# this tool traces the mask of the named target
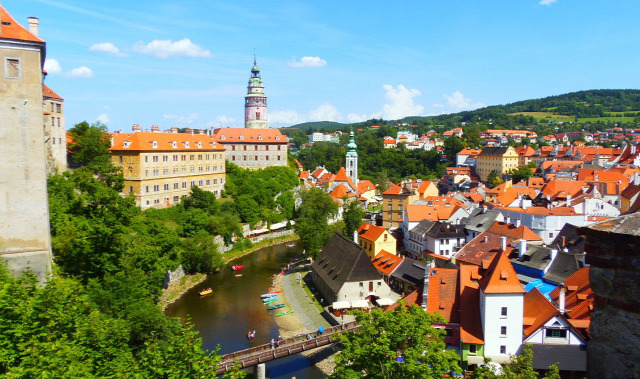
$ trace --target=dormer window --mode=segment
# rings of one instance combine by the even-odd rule
[[[177,148],[177,142],[175,141],[174,140],[171,144],[172,148]]]
[[[203,147],[201,146],[201,142],[198,142],[196,143],[198,148],[199,148]]]
[[[244,136],[242,135],[240,135],[239,139],[242,140],[244,140]]]
[[[260,141],[262,141],[262,137],[260,134],[258,137],[259,142]]]
[[[152,141],[152,148],[157,148],[157,141]]]
[[[220,139],[223,140],[225,140],[225,135],[221,135]]]
[[[278,142],[280,140],[280,136],[276,136],[275,138]]]
[[[189,148],[189,142],[187,141],[183,144],[185,144],[185,148]]]
[[[123,146],[125,148],[129,148],[131,144],[131,141],[124,141]]]

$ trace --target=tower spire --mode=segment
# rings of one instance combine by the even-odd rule
[[[356,187],[357,192],[358,178],[358,161],[357,146],[355,141],[354,133],[351,126],[350,131],[350,138],[349,142],[347,146],[348,150],[346,154],[346,158],[347,174],[352,181]]]
[[[257,57],[254,50],[254,63],[251,72],[247,89],[247,94],[245,97],[245,127],[263,129],[268,127],[267,118],[267,98],[264,92],[264,88],[263,81],[260,75],[260,71],[257,65]]]

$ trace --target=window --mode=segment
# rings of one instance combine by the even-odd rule
[[[203,180],[199,180],[198,185],[202,187],[203,185]]]
[[[477,345],[475,344],[470,344],[469,347],[469,354],[477,354]]]
[[[61,125],[60,118],[57,118],[57,126],[60,127]]]
[[[61,106],[60,104],[56,104],[56,111],[57,113],[61,113]]]
[[[202,154],[198,154],[198,160],[202,160],[203,159],[203,155]]]
[[[160,189],[159,185],[154,185],[153,189],[155,193],[156,192],[159,191],[159,187]]]
[[[198,168],[198,172],[201,173],[203,172],[203,167],[201,166],[199,167]]]
[[[190,167],[190,173],[195,173],[195,167]]]
[[[129,189],[129,193],[132,194],[133,194],[134,190],[133,191],[133,186],[130,186]]]
[[[149,175],[149,171],[147,170],[145,170],[145,176],[148,177]]]
[[[119,156],[119,162],[122,163],[123,163],[123,156]],[[54,139],[54,144],[55,142],[55,137]]]
[[[164,184],[164,190],[168,190],[170,189],[170,185],[168,184]]]
[[[51,126],[55,126],[55,119],[53,116],[51,119]]]
[[[7,79],[20,79],[21,77],[21,71],[20,60],[16,58],[7,58],[5,62],[6,71],[5,69]]]
[[[176,167],[174,167],[173,170],[173,174],[177,174],[179,173],[179,169]]]
[[[163,175],[168,175],[169,173],[169,169],[163,169]]]
[[[553,238],[553,234],[551,231],[549,234],[549,238]]]
[[[54,112],[54,103],[52,102],[50,103],[51,107],[51,112]]]
[[[145,188],[145,192],[147,192],[148,194],[149,190],[149,186],[146,186]]]
[[[501,307],[501,316],[503,317],[507,317],[507,307]]]
[[[500,354],[506,354],[506,347],[505,345],[501,345],[500,348]]]
[[[191,187],[194,187],[196,185],[195,182],[196,181],[191,181]]]
[[[182,188],[187,188],[187,183],[186,182],[182,182]]]
[[[178,155],[173,155],[173,159],[174,163],[176,161],[178,161]]]
[[[206,184],[208,187],[211,183],[211,182],[208,178],[208,180],[206,180]]]
[[[179,189],[179,183],[174,183],[174,189]]]
[[[563,339],[567,337],[567,330],[565,329],[553,329],[549,328],[551,329],[546,329],[546,337],[551,338],[563,338]]]
[[[506,336],[507,332],[507,327],[505,326],[501,326],[500,333],[501,336]]]
[[[195,159],[195,157],[192,153],[190,156],[190,159],[191,161]]]
[[[168,162],[169,160],[169,156],[167,155],[163,155],[163,162]]]

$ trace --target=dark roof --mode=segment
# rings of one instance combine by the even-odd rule
[[[581,268],[585,266],[584,261],[584,255],[573,254],[560,251],[550,266],[547,272],[544,276],[543,279],[548,282],[559,284],[563,283],[566,279]]]
[[[413,259],[405,258],[392,273],[390,276],[411,284],[412,285],[417,288],[423,284],[425,271],[426,267],[426,263]]]
[[[475,208],[472,212],[468,218],[463,218],[460,223],[465,226],[466,229],[480,233],[488,230],[491,226],[501,214],[499,211],[492,209],[488,209],[483,213],[483,208]]]
[[[410,230],[411,233],[414,233],[419,235],[423,235],[429,231],[429,230],[437,223],[426,219],[424,219],[418,223],[415,227]]]
[[[464,227],[461,225],[456,225],[446,222],[437,222],[427,231],[427,235],[436,238],[454,238],[465,237]]]
[[[484,147],[480,153],[479,152],[478,156],[500,156],[504,155],[507,151],[509,147],[504,147],[501,146],[497,147]]]
[[[551,249],[546,247],[531,245],[527,245],[526,251],[521,258],[517,254],[514,258],[510,259],[514,267],[518,265],[527,267],[532,268],[538,270],[543,270],[548,266],[551,261]]]
[[[370,259],[361,247],[348,238],[337,232],[334,233],[317,257],[316,261],[312,264],[311,268],[329,287],[334,293],[338,293],[342,287],[347,282],[356,282],[377,280],[381,280],[382,276],[376,269]]]
[[[551,246],[558,248],[558,250],[564,250],[564,247],[568,249],[569,253],[576,254],[584,254],[585,250],[585,242],[586,238],[578,234],[577,227],[571,224],[566,223],[560,231],[559,233],[551,244]]]
[[[533,368],[539,370],[547,368],[557,362],[560,370],[574,371],[578,371],[582,372],[586,371],[586,345],[547,344],[531,344],[533,355]]]

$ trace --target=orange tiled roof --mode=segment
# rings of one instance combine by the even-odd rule
[[[316,171],[315,169],[311,175],[316,178],[319,178],[321,176],[325,169],[323,168],[317,168]]]
[[[301,171],[299,175],[299,179],[308,179],[310,174],[310,172],[308,171]]]
[[[224,151],[225,148],[207,135],[180,133],[165,133],[143,132],[138,132],[134,133],[112,133],[112,146],[109,151]],[[154,140],[157,147],[153,147]]]
[[[47,98],[50,98],[58,100],[64,100],[60,96],[43,83],[43,96]]]
[[[440,313],[448,322],[455,323],[459,323],[459,301],[458,278],[459,269],[431,268],[429,275],[429,282],[427,302],[427,311],[430,313]]]
[[[557,215],[570,216],[577,215],[574,208],[571,207],[559,206],[550,209],[543,207],[532,207],[524,209],[519,207],[510,207],[494,206],[497,208],[515,212],[535,215],[548,216]]]
[[[520,195],[528,195],[532,199],[536,198],[537,194],[535,190],[536,189],[525,187],[526,188],[510,187],[503,192],[498,195],[496,199],[496,203],[505,206],[507,206],[514,202],[518,197]]]
[[[459,206],[454,206],[436,205],[432,206],[428,205],[409,205],[406,207],[408,220],[410,222],[417,222],[421,221],[425,219],[432,221],[444,220],[449,219],[454,212],[460,208]]]
[[[474,344],[484,344],[483,333],[479,308],[479,287],[478,280],[480,279],[479,270],[479,266],[462,263],[460,265],[460,285],[459,283],[461,308],[460,317],[460,338],[463,343]]]
[[[524,313],[523,311],[524,327],[523,331],[525,337],[529,337],[530,335],[541,327],[554,316],[558,314],[556,307],[536,288],[534,288],[524,295]]]
[[[480,153],[481,149],[464,148],[464,149],[459,152],[458,151],[458,155],[477,155]]]
[[[565,308],[569,317],[573,319],[580,319],[585,320],[590,319],[590,313],[593,308],[594,297],[594,293],[591,287],[589,279],[589,267],[584,267],[575,272],[564,281],[566,289],[565,304]],[[549,294],[552,299],[558,304],[560,288],[558,287]]]
[[[578,173],[578,180],[581,181],[616,182],[629,183],[629,178],[624,176],[621,172],[618,171],[606,170],[584,169],[580,169]]]
[[[338,181],[347,182],[355,191],[356,187],[350,178],[346,176],[346,171],[344,167],[341,167],[340,169],[333,180]]]
[[[507,237],[513,240],[517,240],[522,239],[529,241],[542,241],[541,237],[528,227],[524,225],[517,227],[514,224],[502,222],[494,222],[488,230],[488,232],[498,235]]]
[[[526,145],[522,145],[515,148],[516,153],[520,156],[529,157],[533,156],[535,153],[535,149],[534,149],[530,146]]]
[[[494,256],[487,270],[479,281],[480,287],[484,293],[524,293],[526,292],[522,286],[508,257],[507,253],[501,251]]]
[[[334,174],[328,172],[323,174],[318,178],[318,180],[327,182],[332,181],[334,180],[335,176]]]
[[[548,195],[554,197],[560,192],[564,192],[574,197],[578,195],[582,192],[583,186],[585,185],[583,181],[559,180],[551,180],[540,190],[545,196]]]
[[[375,190],[375,186],[371,181],[367,180],[359,180],[358,182],[357,189],[358,193],[364,193],[371,190]]]
[[[394,271],[403,260],[403,258],[396,255],[390,253],[385,250],[381,250],[372,260],[375,268],[382,273],[388,276]]]
[[[345,185],[341,183],[341,184],[337,185],[334,189],[329,195],[330,197],[341,199],[346,196],[347,197],[352,197],[357,196],[352,192],[350,192],[350,191]]]
[[[387,190],[383,192],[383,195],[396,195],[400,193],[402,189],[400,186],[395,184],[391,182],[389,182],[389,186]]]
[[[367,240],[374,242],[378,240],[378,239],[386,230],[385,228],[370,224],[366,223],[362,223],[357,232],[359,236]]]
[[[1,4],[0,6],[0,18],[1,22],[0,27],[0,39],[9,39],[44,43],[45,41],[39,38],[34,35],[27,29],[23,27],[18,23],[15,20],[6,10]]]
[[[485,231],[474,238],[468,243],[461,248],[458,252],[454,253],[453,258],[459,261],[478,266],[481,266],[483,261],[492,259],[497,252],[501,251],[502,247],[502,243],[501,236],[496,234]],[[511,253],[514,249],[511,245],[513,239],[505,236],[507,245],[507,254]]]
[[[419,187],[418,188],[418,193],[424,193],[429,186],[431,183],[432,185],[432,181],[422,181]]]
[[[221,128],[215,130],[213,134],[214,138],[222,143],[282,143],[284,144],[288,142],[287,137],[281,133],[279,129],[262,129],[240,128]]]

